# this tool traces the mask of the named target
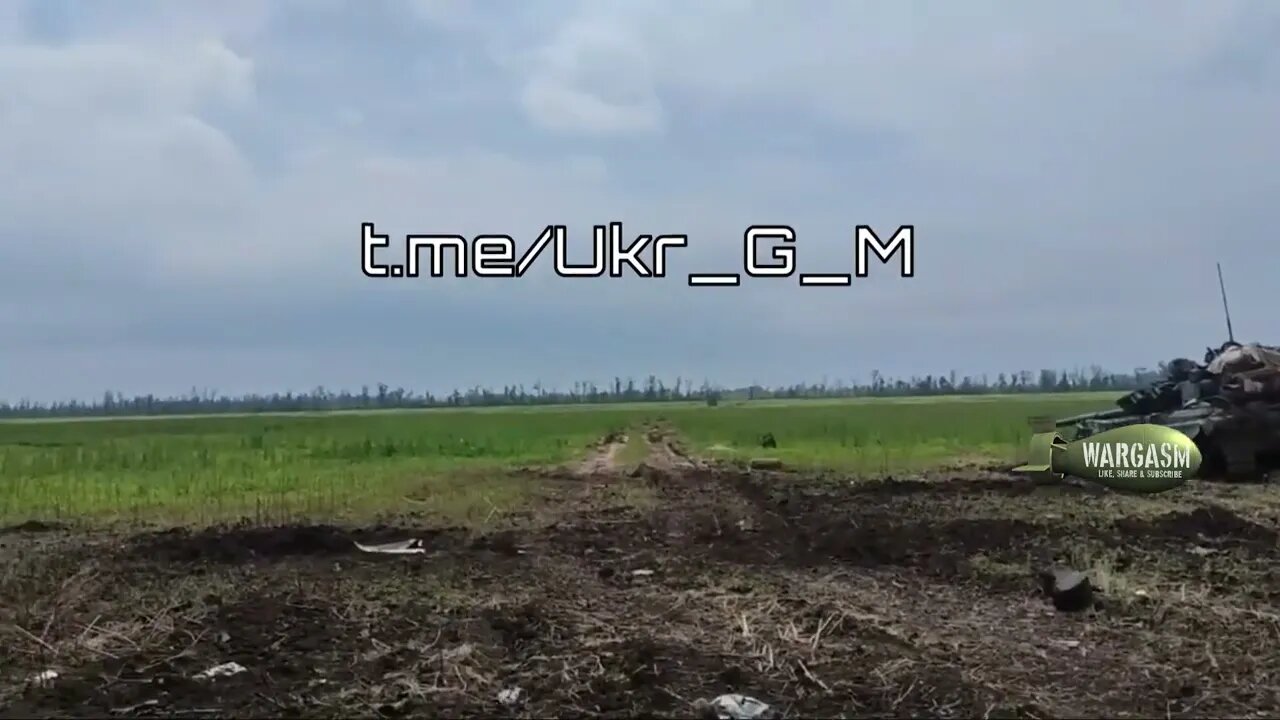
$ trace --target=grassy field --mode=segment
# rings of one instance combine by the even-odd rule
[[[1082,483],[1035,483],[984,465],[1015,462],[1026,450],[1030,417],[1067,415],[1110,406],[1112,396],[1078,395],[613,406],[0,423],[0,718],[161,715],[188,717],[697,717],[721,693],[745,693],[792,717],[1277,717],[1280,656],[1258,639],[1276,636],[1280,516],[1273,486],[1193,481],[1170,493],[1131,496]],[[823,472],[729,468],[705,461],[710,455],[737,460],[765,456]],[[1076,569],[1089,583],[1054,589],[1054,569]],[[412,542],[413,554],[386,555],[361,545]],[[205,672],[231,664],[230,674],[206,680]]]
[[[909,471],[962,459],[1015,459],[1029,436],[1027,418],[1037,415],[1066,415],[1108,406],[1113,395],[1078,394],[1056,395],[886,399],[880,400],[729,403],[715,408],[687,403],[396,412],[0,423],[0,525],[31,520],[147,520],[189,523],[241,517],[333,517],[368,514],[429,498],[430,511],[457,520],[519,505],[530,488],[507,477],[506,468],[557,463],[574,458],[605,433],[663,419],[675,428],[696,451],[743,459],[765,453],[795,465],[828,466],[856,475]],[[758,439],[769,432],[779,441],[777,449],[761,450]]]

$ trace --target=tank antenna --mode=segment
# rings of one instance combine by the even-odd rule
[[[1231,319],[1220,262],[1217,265],[1217,271],[1224,310],[1228,334],[1228,338],[1229,342],[1234,343],[1234,337]]]

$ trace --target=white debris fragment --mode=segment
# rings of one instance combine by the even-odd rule
[[[522,692],[521,688],[517,687],[502,689],[498,694],[497,698],[500,703],[505,706],[513,706],[519,702]]]
[[[161,702],[156,699],[150,699],[138,704],[122,708],[117,708],[112,710],[112,713],[118,715],[128,715],[136,713],[139,710],[143,708],[158,706]]]
[[[651,569],[637,569],[632,571],[632,576],[643,577],[652,576],[655,572]]]
[[[30,678],[30,682],[37,685],[49,685],[53,681],[59,677],[59,673],[50,669],[38,673]]]
[[[736,693],[720,695],[711,702],[711,708],[720,720],[755,720],[763,717],[769,709],[768,705],[756,699]]]
[[[229,662],[209,668],[202,672],[195,675],[194,678],[200,680],[209,680],[221,677],[229,677],[246,671],[246,668],[235,662]]]
[[[1138,597],[1148,597],[1149,593],[1145,590],[1141,589],[1137,589],[1133,591],[1134,595]]]
[[[367,553],[390,554],[422,554],[427,552],[427,548],[421,539],[412,539],[404,541],[373,545],[365,545],[355,541],[356,547],[360,550]]]
[[[441,658],[446,661],[456,661],[464,659],[470,656],[473,652],[474,648],[470,643],[464,643],[455,647],[441,651]]]

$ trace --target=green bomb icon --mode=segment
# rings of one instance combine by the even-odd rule
[[[1196,475],[1202,461],[1202,455],[1192,439],[1174,428],[1151,424],[1138,424],[1117,428],[1068,443],[1055,432],[1038,433],[1032,437],[1028,463],[1013,470],[1057,480],[1068,475],[1100,484],[1115,490],[1137,493],[1158,493],[1177,488]]]

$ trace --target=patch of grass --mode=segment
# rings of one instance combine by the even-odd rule
[[[1089,393],[1033,396],[990,396],[947,398],[913,398],[848,403],[766,404],[695,409],[670,414],[671,423],[699,449],[720,457],[776,457],[791,465],[831,467],[857,474],[874,474],[925,469],[964,458],[971,462],[980,458],[1011,463],[1020,461],[1031,435],[1029,418],[1044,415],[1058,417],[1107,408],[1114,400],[1114,395]],[[771,432],[777,441],[777,448],[760,448],[760,437]]]
[[[1026,447],[1030,416],[1072,414],[1109,405],[1112,395],[1067,395],[868,399],[850,401],[764,402],[716,407],[687,403],[616,406],[237,416],[22,423],[0,423],[0,525],[33,519],[98,522],[127,520],[198,524],[248,516],[261,518],[340,517],[419,509],[442,520],[473,522],[530,501],[532,480],[505,472],[511,467],[559,463],[580,455],[593,441],[616,427],[633,429],[621,459],[626,466],[641,462],[646,451],[642,428],[659,420],[679,431],[696,451],[723,457],[775,456],[793,465],[831,467],[853,473],[895,472],[977,457],[1012,459]],[[778,448],[759,449],[759,437],[768,431],[777,438]]]
[[[528,507],[541,497],[537,482],[502,469],[482,469],[439,474],[423,480],[409,489],[395,510],[417,514],[429,521],[445,525],[458,525],[478,529],[484,529]],[[369,517],[389,510],[385,498],[375,498],[374,502],[356,510],[355,515]]]
[[[454,513],[467,515],[503,499],[514,502],[523,494],[501,470],[512,466],[548,464],[569,460],[611,427],[626,424],[625,414],[606,410],[593,413],[548,413],[534,420],[524,413],[442,413],[211,418],[173,420],[0,424],[0,524],[35,519],[104,521],[136,519],[196,524],[240,517],[330,516],[401,507],[410,494]]]

